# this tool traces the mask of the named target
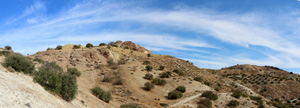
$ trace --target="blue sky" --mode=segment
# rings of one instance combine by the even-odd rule
[[[57,45],[72,44],[81,44],[92,43],[97,45],[102,42],[107,42],[119,40],[125,41],[129,40],[146,47],[151,50],[156,54],[166,54],[175,56],[192,62],[201,68],[211,68],[216,69],[237,64],[271,65],[298,73],[300,72],[300,0],[192,0],[126,0],[46,0],[4,0],[0,2],[0,46],[11,45],[16,52],[20,52],[24,54],[33,54],[39,51],[45,50],[49,47],[56,47]]]

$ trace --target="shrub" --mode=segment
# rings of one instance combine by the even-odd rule
[[[147,54],[147,57],[151,57],[151,54]]]
[[[77,84],[76,77],[72,75],[63,75],[62,80],[62,84],[61,91],[60,93],[62,98],[67,101],[70,101],[76,98],[76,96],[78,88]]]
[[[235,107],[239,105],[239,102],[235,100],[231,100],[228,104],[228,106],[233,107]]]
[[[120,79],[116,80],[113,84],[114,85],[123,85],[123,83],[122,79]]]
[[[200,103],[199,101],[200,105],[202,105],[200,108],[211,108],[212,107],[212,103],[211,100],[207,99],[202,99],[201,101],[200,99]],[[198,105],[198,108],[200,107]],[[205,107],[203,107],[203,106],[204,106]]]
[[[182,97],[183,96],[182,92],[180,92],[175,90],[170,92],[169,91],[167,98],[170,99],[177,99]]]
[[[104,43],[100,43],[99,46],[106,46],[106,44]]]
[[[250,99],[255,101],[261,106],[263,106],[263,102],[262,98],[257,96],[258,97],[254,96],[250,96]]]
[[[173,72],[174,72],[181,76],[184,76],[184,73],[181,72],[177,69],[173,70]]]
[[[34,60],[33,58],[33,61],[37,61],[39,63],[43,63],[41,64],[45,63],[45,61],[39,58],[35,58]]]
[[[238,90],[233,90],[233,92],[231,96],[236,98],[240,98],[243,94],[242,91]]]
[[[144,61],[143,63],[144,65],[148,65],[152,63],[149,61]]]
[[[171,77],[171,72],[163,72],[160,76],[160,78],[167,78]]]
[[[143,108],[135,104],[124,104],[126,105],[121,105],[120,108]]]
[[[63,46],[59,45],[54,49],[56,50],[60,50],[64,47]]]
[[[152,80],[153,79],[153,75],[149,73],[145,74],[144,78],[148,80]]]
[[[103,77],[102,82],[111,82],[111,78],[106,76],[104,76],[104,79]]]
[[[107,103],[109,103],[110,100],[112,100],[112,97],[110,92],[107,92],[98,87],[94,87],[96,88],[91,89],[92,93],[97,97]]]
[[[147,72],[148,71],[152,71],[153,69],[153,67],[148,65],[146,67]]]
[[[164,66],[160,66],[159,69],[160,71],[164,70],[165,67]]]
[[[200,105],[199,104],[197,108],[209,108],[201,104]]]
[[[144,89],[148,91],[149,91],[154,88],[154,84],[149,82],[146,82],[144,85]]]
[[[220,89],[221,88],[217,87],[213,90],[220,91]]]
[[[87,44],[86,45],[87,48],[92,48],[93,46],[93,44],[89,43]]]
[[[178,86],[175,90],[179,91],[183,93],[187,90],[186,89],[184,86]]]
[[[217,100],[218,98],[218,96],[211,91],[205,91],[201,96],[201,97],[205,97],[211,100]]]
[[[10,46],[5,46],[5,49],[8,50],[12,50],[12,47]]]
[[[7,56],[11,55],[10,51],[0,51],[0,56],[4,55],[4,56],[8,57]]]
[[[76,68],[69,68],[68,67],[67,72],[72,75],[77,75],[75,76],[79,77],[81,76],[81,72]]]
[[[194,80],[200,82],[202,82],[202,78],[200,77],[195,77]]]
[[[161,106],[165,107],[169,105],[165,103],[160,103],[160,107]]]
[[[77,49],[81,48],[81,45],[75,45],[74,44],[73,49]]]
[[[35,65],[27,58],[20,54],[14,54],[10,55],[7,57],[2,65],[7,68],[10,67],[12,67],[15,71],[20,72],[24,72],[25,74],[29,74],[33,73],[33,72],[35,69]]]
[[[167,82],[163,79],[157,78],[156,77],[153,81],[154,84],[159,85],[165,85],[166,83]]]
[[[203,83],[208,86],[212,85],[211,84],[210,82],[206,81]]]

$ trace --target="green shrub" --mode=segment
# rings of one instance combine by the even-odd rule
[[[104,76],[104,79],[103,77],[102,82],[111,82],[111,78],[106,76]]]
[[[152,71],[153,69],[153,67],[148,65],[146,67],[147,72],[148,71]]]
[[[167,107],[169,105],[165,103],[160,103],[160,106]]]
[[[13,55],[9,55],[8,58],[7,56],[3,64],[2,65],[7,68],[10,67],[12,67],[15,71],[20,72],[24,72],[26,74],[32,74],[35,69],[35,65],[27,58],[20,54],[11,54]]]
[[[108,46],[104,43],[100,43],[99,46]]]
[[[211,100],[217,100],[218,98],[218,96],[211,91],[205,91],[201,96],[201,97],[205,97]]]
[[[35,61],[36,61],[43,64],[44,62],[45,64],[45,61],[39,58],[35,58],[35,59],[32,60]]]
[[[165,67],[164,66],[160,66],[158,70],[163,71]]]
[[[62,84],[61,91],[60,93],[62,98],[67,101],[70,101],[76,98],[76,96],[78,88],[77,84],[76,77],[72,75],[63,75],[62,80]]]
[[[243,94],[242,91],[238,90],[234,90],[231,92],[233,92],[231,96],[236,98],[240,98]]]
[[[126,105],[121,105],[120,108],[143,108],[135,104],[124,104]]]
[[[202,82],[202,77],[195,77],[194,79],[195,81]]]
[[[183,93],[187,90],[186,89],[184,86],[178,86],[175,90],[179,91]]]
[[[81,45],[75,45],[74,44],[73,49],[77,49],[81,48]]]
[[[147,54],[147,57],[151,57],[151,54]]]
[[[144,65],[148,65],[152,63],[149,61],[144,61],[143,63]]]
[[[221,88],[217,87],[213,90],[220,91],[220,89]]]
[[[210,82],[206,81],[203,83],[208,86],[212,85],[211,84]]]
[[[261,106],[263,106],[263,102],[262,98],[257,96],[258,97],[254,96],[250,96],[250,99],[255,101]]]
[[[205,107],[200,107],[201,108],[211,108],[212,107],[212,103],[211,100],[207,99],[202,99],[201,101],[200,99],[200,103],[199,101],[200,105],[203,105]],[[198,108],[199,108],[199,107],[198,107]]]
[[[146,82],[144,85],[144,89],[148,91],[149,91],[154,88],[154,84],[149,82]]]
[[[93,46],[93,44],[89,43],[87,44],[86,45],[87,48],[92,48]]]
[[[5,46],[5,49],[8,50],[12,50],[12,47],[10,46]]]
[[[114,85],[123,85],[123,83],[122,79],[120,79],[116,80],[113,84]]]
[[[163,79],[157,78],[156,77],[153,81],[154,84],[159,85],[165,85],[167,82]]]
[[[72,75],[77,75],[75,76],[79,77],[81,76],[81,72],[76,68],[68,68],[67,71],[68,72]]]
[[[4,56],[8,57],[7,56],[11,55],[10,51],[0,51],[0,56],[4,55]]]
[[[148,80],[152,80],[153,79],[153,75],[149,73],[145,74],[144,78]]]
[[[167,78],[171,77],[171,72],[163,72],[160,76],[160,78]]]
[[[200,105],[199,104],[197,108],[209,108],[201,104]]]
[[[231,100],[228,104],[229,107],[235,107],[239,105],[239,102],[235,100]]]
[[[183,96],[182,92],[180,92],[175,90],[170,92],[169,91],[167,98],[170,99],[177,99],[182,97]]]
[[[97,97],[107,103],[109,103],[110,100],[112,100],[112,97],[110,92],[107,92],[98,87],[94,87],[96,88],[91,89],[92,93]]]
[[[174,72],[181,76],[184,76],[184,73],[181,72],[177,69],[173,70],[173,72]]]
[[[60,50],[64,47],[63,46],[59,45],[54,49],[56,50]]]

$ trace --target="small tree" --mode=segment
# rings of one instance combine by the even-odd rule
[[[93,44],[89,43],[87,44],[86,45],[87,48],[92,48],[93,46]]]
[[[170,99],[177,99],[182,97],[183,96],[182,92],[180,92],[175,90],[170,92],[169,91],[167,98]]]
[[[153,79],[153,75],[149,73],[145,74],[144,78],[148,80],[152,80]]]
[[[186,89],[184,86],[178,86],[175,90],[179,91],[183,93],[187,90]]]
[[[148,71],[152,71],[153,69],[153,67],[148,65],[146,67],[147,72]]]
[[[144,85],[144,89],[148,91],[149,91],[154,88],[154,84],[149,82],[146,82]]]
[[[10,46],[5,46],[5,49],[8,50],[12,50],[12,47]]]
[[[63,46],[59,45],[54,49],[56,50],[60,50],[64,47]]]

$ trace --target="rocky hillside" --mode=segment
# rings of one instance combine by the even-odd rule
[[[33,76],[40,73],[43,66],[49,62],[54,62],[63,69],[64,74],[68,72],[70,68],[77,68],[81,73],[77,78],[78,91],[74,100],[68,102],[61,99],[60,96],[45,90],[37,83],[32,82],[32,78],[17,72],[12,73],[3,71],[8,71],[12,69],[8,69],[1,68],[0,73],[5,74],[7,78],[12,78],[8,80],[1,79],[1,82],[10,83],[19,80],[17,77],[26,78],[26,84],[15,85],[10,87],[28,88],[32,89],[24,89],[27,95],[17,95],[13,89],[1,90],[10,92],[4,92],[11,97],[18,97],[14,99],[28,106],[26,102],[22,101],[26,96],[34,96],[36,101],[29,102],[31,107],[64,107],[119,108],[129,108],[125,106],[138,106],[144,108],[162,108],[166,107],[179,108],[222,108],[229,107],[252,108],[258,107],[262,108],[283,107],[296,107],[299,102],[299,87],[298,75],[290,73],[275,67],[269,66],[238,65],[218,70],[204,69],[194,66],[191,62],[173,57],[174,56],[152,54],[152,52],[141,46],[129,41],[124,42],[118,41],[107,44],[102,43],[96,46],[89,44],[85,46],[73,45],[58,46],[57,48],[50,48],[46,51],[42,51],[28,57],[34,64],[36,68]],[[98,88],[111,94],[111,99],[101,91],[101,95],[95,95],[94,88]],[[10,106],[11,101],[1,101],[8,107],[16,107],[12,105]],[[37,91],[37,89],[33,89],[32,86],[38,86],[40,92],[29,92],[32,91]],[[2,59],[1,63],[5,62],[4,58],[10,56],[2,54]],[[56,106],[46,105],[52,102],[58,102]],[[47,95],[51,95],[47,100],[43,100]],[[3,48],[0,52],[10,51]],[[38,104],[33,104],[37,102],[41,102]]]

